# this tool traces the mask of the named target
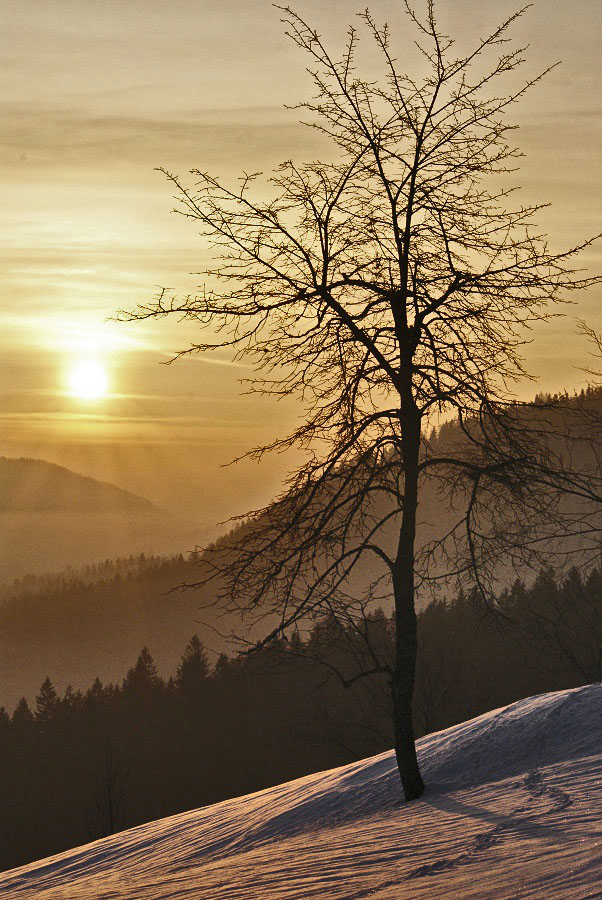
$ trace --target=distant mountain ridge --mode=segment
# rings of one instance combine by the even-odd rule
[[[113,484],[76,473],[64,467],[40,459],[0,457],[0,583],[8,583],[29,574],[40,574],[97,563],[104,559],[142,553],[167,555],[193,549],[201,539],[196,525],[160,508],[149,500]]]
[[[79,474],[59,465],[35,458],[16,458],[0,457],[0,512],[52,512],[103,513],[121,511],[156,513],[163,512],[149,500],[110,483]]]

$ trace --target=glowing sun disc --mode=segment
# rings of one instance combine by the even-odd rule
[[[107,389],[107,378],[105,370],[98,362],[89,360],[83,360],[76,363],[72,368],[69,374],[69,381],[70,393],[74,396],[83,399],[97,399],[105,396]]]

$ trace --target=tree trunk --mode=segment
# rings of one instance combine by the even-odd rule
[[[405,800],[407,802],[417,798],[423,793],[424,785],[420,772],[416,755],[412,706],[416,653],[416,616],[412,609],[413,624],[406,619],[406,623],[401,623],[396,615],[396,630],[402,634],[396,640],[396,665],[391,683],[396,757]]]
[[[402,518],[393,578],[393,590],[395,606],[396,640],[395,647],[395,666],[391,683],[396,757],[406,802],[416,799],[423,793],[424,784],[419,770],[415,746],[412,705],[415,676],[417,645],[417,622],[415,610],[414,557],[418,488],[418,469],[421,421],[418,411],[413,403],[402,410],[402,447],[404,474],[404,497]]]

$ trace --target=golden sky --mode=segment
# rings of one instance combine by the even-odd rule
[[[325,152],[314,134],[296,123],[296,115],[282,106],[307,97],[310,87],[299,51],[285,38],[278,11],[263,0],[143,0],[3,0],[1,97],[3,204],[0,312],[0,454],[37,456],[130,488],[213,529],[217,521],[269,500],[288,465],[283,458],[221,469],[231,458],[294,423],[296,412],[292,402],[277,404],[240,395],[239,379],[249,373],[224,357],[213,361],[195,358],[167,367],[158,365],[188,342],[183,327],[169,321],[128,326],[104,321],[119,308],[131,308],[150,297],[159,284],[190,293],[206,256],[193,226],[171,213],[172,193],[155,166],[182,174],[195,166],[234,180],[241,171],[265,170],[291,156],[302,162]],[[531,43],[525,75],[561,59],[562,63],[516,108],[517,142],[527,155],[518,178],[528,199],[553,203],[543,218],[556,247],[600,231],[600,30],[602,7],[599,0],[536,0],[513,31],[518,41]],[[528,367],[541,381],[524,391],[571,389],[583,383],[587,349],[570,319],[538,331],[528,351]],[[439,0],[440,25],[464,46],[517,7],[501,0]],[[296,8],[338,46],[358,6],[345,0],[300,0]],[[73,397],[72,368],[82,359],[96,359],[106,371],[108,396],[100,399]],[[396,2],[377,0],[370,6],[377,19],[389,19],[403,59],[405,27]],[[599,289],[583,296],[568,312],[602,328]],[[600,250],[583,255],[583,264],[600,270]]]

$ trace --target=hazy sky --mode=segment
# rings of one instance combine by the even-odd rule
[[[203,267],[204,249],[191,224],[171,214],[171,189],[153,167],[160,165],[180,174],[195,166],[232,179],[243,170],[267,169],[290,156],[303,162],[325,151],[282,105],[307,97],[310,90],[302,55],[284,36],[279,12],[264,0],[143,0],[4,0],[1,56],[2,174],[6,184],[2,223],[0,454],[38,456],[128,487],[207,525],[270,499],[287,467],[284,459],[221,469],[222,463],[295,422],[293,403],[277,404],[238,395],[245,369],[222,361],[192,359],[167,367],[158,365],[188,342],[183,327],[166,321],[134,326],[104,322],[118,308],[130,308],[150,297],[158,284],[189,292],[196,286],[192,273]],[[518,40],[531,43],[525,74],[561,59],[563,63],[527,96],[516,116],[521,126],[516,139],[527,154],[519,180],[529,198],[554,203],[544,217],[554,244],[576,241],[600,230],[600,30],[602,7],[599,0],[537,0],[515,29]],[[529,353],[529,368],[540,377],[539,390],[577,387],[585,378],[577,369],[587,350],[568,321],[537,332]],[[441,25],[465,45],[516,7],[499,0],[439,0]],[[336,44],[361,4],[301,0],[296,7]],[[107,369],[109,396],[95,402],[71,396],[69,380],[73,365],[88,357]],[[400,26],[399,3],[377,0],[370,6],[377,18],[390,20],[403,58],[405,25]],[[571,312],[602,328],[599,290],[588,293]],[[583,263],[600,269],[600,251],[584,255]]]

